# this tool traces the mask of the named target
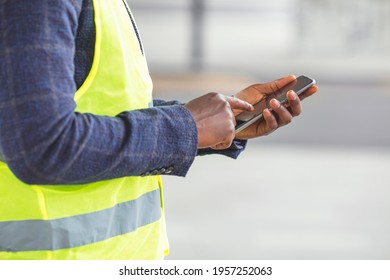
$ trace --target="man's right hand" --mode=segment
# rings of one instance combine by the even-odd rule
[[[198,132],[198,148],[208,148],[208,147],[219,150],[230,147],[235,136],[235,129],[236,121],[232,109],[237,109],[247,111],[251,111],[254,109],[251,104],[237,98],[216,93],[208,93],[185,104],[185,106],[192,114],[195,120]]]

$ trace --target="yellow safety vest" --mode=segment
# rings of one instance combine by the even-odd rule
[[[0,259],[162,259],[168,248],[165,231],[161,182],[159,176],[140,177],[127,177],[81,185],[49,186],[26,185],[15,177],[6,164],[0,162]],[[110,116],[114,116],[123,111],[147,108],[152,101],[152,85],[146,61],[141,49],[130,11],[124,0],[93,0],[96,31],[96,40],[93,64],[87,79],[75,95],[78,112]]]

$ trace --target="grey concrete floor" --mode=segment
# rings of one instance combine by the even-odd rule
[[[186,178],[164,177],[166,210],[171,247],[171,254],[167,259],[390,259],[390,253],[390,150],[367,148],[357,148],[303,147],[263,144],[257,143],[249,146],[237,161],[217,156],[198,157]]]

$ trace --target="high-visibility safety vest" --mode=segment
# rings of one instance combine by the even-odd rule
[[[138,177],[127,177],[81,185],[49,186],[27,185],[16,178],[5,163],[0,163],[0,259],[157,259],[162,259],[168,248],[165,231],[161,182],[159,176]],[[76,93],[75,98],[77,105],[76,111],[83,113],[92,113],[98,115],[114,116],[123,111],[139,109],[148,107],[152,101],[152,83],[131,13],[124,0],[93,0],[96,31],[96,40],[94,58],[91,70],[84,83]]]

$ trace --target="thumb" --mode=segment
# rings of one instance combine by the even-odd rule
[[[268,83],[254,85],[257,90],[262,93],[269,94],[276,92],[283,87],[293,81],[296,80],[296,76],[292,75],[288,75],[290,76],[283,77]]]

